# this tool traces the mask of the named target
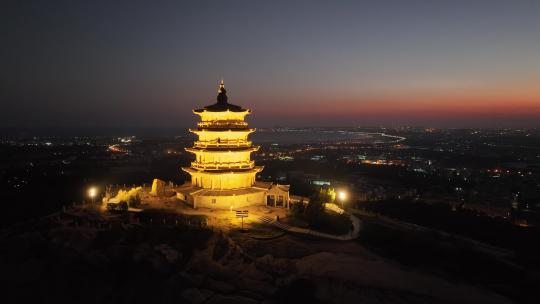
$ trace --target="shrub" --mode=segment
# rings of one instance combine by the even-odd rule
[[[329,203],[335,201],[335,191],[332,189],[322,189],[312,194],[309,204],[304,204],[303,202],[293,203],[290,211],[291,215],[302,220],[306,221],[311,229],[334,234],[343,234],[349,232],[351,227],[351,223],[349,217],[345,215],[335,214],[332,212],[326,212],[325,207],[325,203]]]
[[[301,217],[305,212],[306,206],[303,201],[299,201],[301,202],[295,202],[290,205],[290,212],[293,216],[297,217]]]
[[[128,203],[129,207],[134,208],[136,208],[140,206],[141,204],[141,199],[139,195],[138,194],[129,198]]]

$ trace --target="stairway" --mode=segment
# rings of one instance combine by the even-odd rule
[[[272,218],[265,216],[260,216],[259,215],[258,220],[264,224],[271,224],[274,220]]]
[[[264,224],[272,225],[280,229],[287,231],[291,229],[291,226],[288,225],[271,218],[267,216],[259,216],[258,220]]]

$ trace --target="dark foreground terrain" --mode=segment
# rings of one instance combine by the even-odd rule
[[[206,227],[200,218],[181,217],[150,221],[143,216],[99,214],[93,210],[73,210],[17,225],[2,231],[0,238],[0,282],[6,291],[3,303],[58,303],[66,301],[80,303],[338,303],[536,303],[534,286],[538,284],[538,278],[527,270],[455,241],[442,240],[419,232],[412,234],[395,227],[369,220],[364,221],[364,232],[357,241],[339,242],[288,235],[260,227],[254,230],[256,235],[235,230],[223,231]]]

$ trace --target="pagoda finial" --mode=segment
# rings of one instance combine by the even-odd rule
[[[224,81],[225,80],[221,79],[218,92],[217,101],[218,104],[227,104],[227,99],[226,90],[224,86]]]
[[[222,92],[220,91],[224,89],[224,82],[223,77],[220,82],[218,93]]]

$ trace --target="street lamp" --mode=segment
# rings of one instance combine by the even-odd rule
[[[341,203],[342,207],[343,210],[344,208],[344,202],[347,198],[347,193],[345,191],[341,190],[339,191],[338,192],[338,198]]]
[[[94,204],[95,200],[95,197],[97,193],[97,189],[95,187],[91,187],[88,191],[88,195],[90,196],[92,200],[92,204]]]

